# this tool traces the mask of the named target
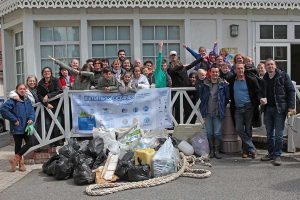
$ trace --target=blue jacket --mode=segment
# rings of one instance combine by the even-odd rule
[[[24,101],[17,101],[13,99],[9,99],[4,103],[0,109],[0,112],[3,117],[4,118],[10,121],[10,130],[12,134],[24,134],[26,126],[27,126],[27,121],[30,120],[34,121],[35,119],[35,112],[30,100],[27,98],[25,98]],[[19,126],[16,126],[14,122],[19,121]]]
[[[200,109],[201,114],[203,118],[207,117],[208,113],[208,104],[210,93],[210,80],[206,78],[202,83],[199,80],[196,84],[196,89],[199,95],[201,102],[199,107]],[[229,91],[228,84],[224,82],[221,78],[219,78],[218,83],[218,108],[219,114],[221,121],[224,117],[225,115],[225,110],[226,106],[229,101]]]
[[[278,113],[283,114],[288,112],[288,108],[294,109],[295,107],[295,89],[292,82],[290,78],[285,72],[278,69],[276,69],[275,81],[274,84],[274,90],[276,106]],[[264,87],[264,96],[266,96],[266,92],[268,81],[267,83],[267,79],[268,73],[266,73],[263,78],[264,82],[263,81]]]

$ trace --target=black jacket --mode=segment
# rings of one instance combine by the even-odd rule
[[[168,69],[168,73],[170,76],[172,80],[172,87],[188,87],[189,83],[189,81],[187,71],[188,70],[192,68],[196,65],[202,61],[203,61],[203,58],[198,58],[198,59],[194,61],[190,64],[186,66],[184,66],[180,63],[179,65],[172,66],[172,64],[170,64],[170,66]]]
[[[253,109],[253,118],[252,122],[254,127],[258,127],[261,126],[261,120],[259,108],[260,103],[260,99],[261,99],[263,95],[259,81],[255,75],[251,73],[250,74],[246,73],[245,74],[245,78],[249,94],[250,99]],[[230,100],[230,105],[231,115],[233,119],[233,121],[235,121],[234,116],[235,109],[234,90],[234,83],[236,79],[236,75],[235,75],[227,82],[229,82]]]
[[[274,87],[274,96],[276,104],[277,111],[281,114],[286,114],[288,110],[288,108],[294,109],[295,107],[295,89],[291,80],[288,74],[287,74],[283,71],[276,69],[276,73],[274,77],[275,78]],[[264,83],[263,89],[264,93],[264,97],[266,97],[266,91],[268,83],[268,73],[266,73],[263,78],[263,85]]]
[[[48,102],[44,103],[43,100],[43,98],[47,95],[49,99],[53,97],[54,97],[62,92],[60,89],[60,83],[58,79],[54,77],[51,77],[48,88],[45,87],[45,80],[43,77],[38,83],[37,90],[37,94],[40,101],[41,102],[42,102],[44,106],[47,106],[48,104]],[[57,100],[54,100],[55,104],[57,104]],[[54,107],[56,106],[54,105],[53,105]]]

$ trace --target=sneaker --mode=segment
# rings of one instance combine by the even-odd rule
[[[276,166],[280,166],[281,164],[281,158],[280,157],[276,157],[273,162],[273,165]]]
[[[268,154],[266,155],[262,157],[261,156],[261,161],[267,161],[274,160],[273,157],[272,157]]]

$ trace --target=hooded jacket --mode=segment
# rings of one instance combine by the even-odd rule
[[[35,119],[35,112],[31,102],[26,96],[23,101],[19,101],[12,99],[8,99],[3,105],[0,109],[0,112],[3,117],[4,118],[10,121],[10,130],[12,134],[24,134],[26,126],[27,126],[27,121],[30,120],[34,121]],[[19,125],[17,127],[14,123],[18,121],[19,121]]]

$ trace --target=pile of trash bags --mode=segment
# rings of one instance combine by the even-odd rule
[[[58,154],[53,155],[47,162],[43,164],[42,168],[43,172],[50,176],[53,176],[57,180],[65,180],[73,177],[75,185],[84,185],[94,183],[95,177],[95,173],[92,172],[92,170],[97,168],[103,164],[106,160],[106,155],[104,151],[103,152],[104,146],[103,139],[99,138],[96,138],[92,140],[87,140],[83,141],[79,144],[75,139],[71,140],[68,144],[59,149]]]
[[[206,134],[195,134],[189,141],[179,140],[174,137],[169,136],[165,130],[160,130],[144,131],[135,123],[130,129],[115,129],[93,128],[93,139],[79,142],[73,139],[66,145],[59,149],[58,153],[49,159],[43,166],[43,172],[53,177],[58,180],[65,180],[73,177],[75,185],[82,185],[94,183],[113,182],[119,180],[133,182],[146,180],[152,178],[166,175],[177,172],[177,168],[180,160],[179,150],[188,155],[195,154],[199,156],[204,156],[208,155],[208,146]]]

